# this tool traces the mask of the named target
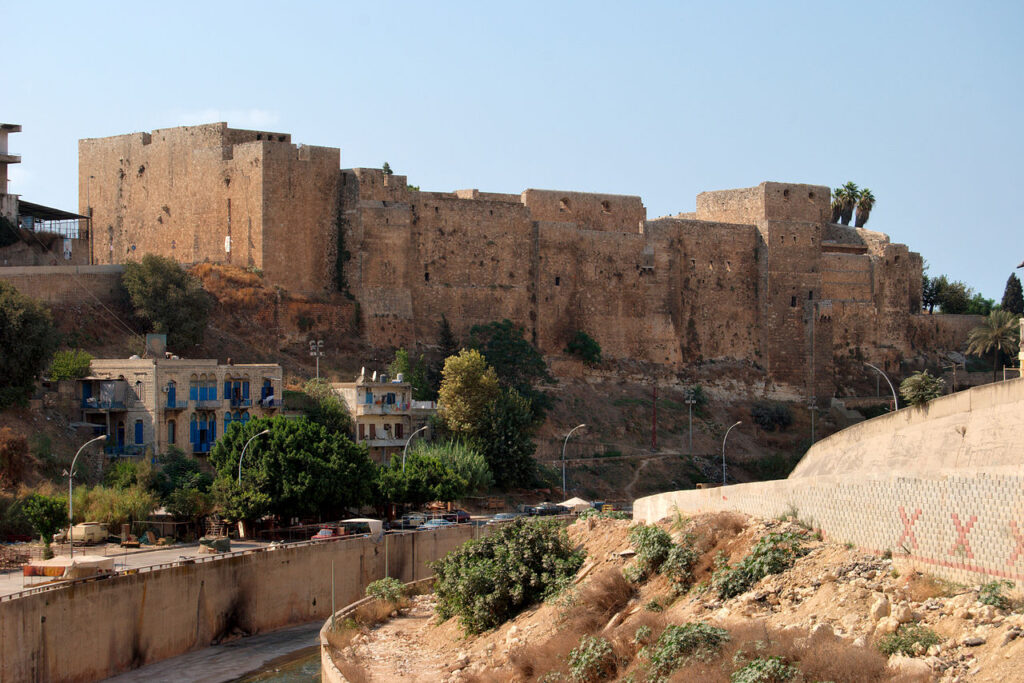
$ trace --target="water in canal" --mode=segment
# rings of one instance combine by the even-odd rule
[[[307,683],[320,681],[320,656],[319,645],[303,649],[269,662],[260,669],[236,680],[236,683]]]

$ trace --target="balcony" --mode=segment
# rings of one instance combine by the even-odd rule
[[[407,439],[401,438],[402,439],[386,438],[368,438],[363,441],[368,447],[373,448],[396,447],[404,447]]]
[[[200,399],[193,399],[194,408],[198,410],[216,410],[222,407],[224,402],[222,399],[198,398]]]
[[[206,441],[208,442],[197,442],[191,444],[192,448],[192,452],[195,454],[209,454],[213,444],[213,442]]]
[[[183,410],[188,408],[189,401],[185,400],[176,400],[174,401],[168,401],[164,407],[168,411],[178,411]]]
[[[410,405],[407,401],[406,403],[383,404],[368,404],[364,403],[356,405],[356,415],[382,415],[408,413],[410,409]]]
[[[109,456],[114,457],[137,456],[143,455],[145,446],[141,445],[124,445],[120,446],[113,445],[104,447],[104,453]]]
[[[124,402],[115,400],[103,401],[94,397],[82,399],[81,407],[85,412],[117,412],[126,411],[127,408]]]
[[[252,406],[252,399],[248,398],[231,398],[230,403],[231,407],[239,407],[239,408]]]

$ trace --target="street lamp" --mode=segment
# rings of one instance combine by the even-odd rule
[[[563,443],[562,456],[562,474],[563,494],[566,494],[566,478],[565,455],[566,445],[572,433],[581,428],[586,427],[586,424],[580,424],[568,432]]]
[[[310,355],[316,358],[316,378],[319,379],[319,361],[320,357],[324,356],[323,345],[324,344],[323,340],[309,341]]]
[[[405,471],[406,454],[409,445],[414,436],[420,432],[426,430],[429,425],[425,425],[418,429],[411,434],[407,440],[403,449],[402,468],[403,475]]]
[[[254,439],[258,437],[269,433],[271,429],[265,429],[249,438],[243,447],[242,451],[240,455],[238,469],[238,485],[241,486],[241,473],[242,461],[244,457],[245,452],[249,445]]]
[[[896,391],[892,383],[884,372],[875,366],[865,361],[864,364],[871,368],[880,374],[886,380],[889,385],[893,395],[894,403],[894,411],[899,409],[897,396]]]
[[[107,438],[106,433],[87,442],[80,447],[74,457],[70,468],[68,472],[69,482],[69,495],[68,502],[69,510],[68,515],[69,523],[68,536],[70,557],[73,558],[73,496],[72,487],[75,463],[83,450],[89,445],[97,441],[102,440]]]
[[[725,451],[726,441],[731,430],[742,423],[738,421],[729,427],[723,438],[722,451],[723,487],[726,485],[726,468]]]

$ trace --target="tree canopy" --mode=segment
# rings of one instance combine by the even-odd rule
[[[381,466],[378,472],[380,492],[383,498],[388,501],[408,503],[419,506],[431,501],[452,501],[468,493],[468,482],[455,468],[452,462],[435,451],[418,448],[407,453],[404,469],[401,456],[393,455],[389,465]]]
[[[602,359],[602,353],[600,344],[584,331],[578,330],[569,342],[564,350],[564,352],[575,356],[589,365],[596,365],[600,363]]]
[[[537,349],[523,337],[523,328],[506,319],[500,322],[492,322],[485,325],[476,325],[471,328],[469,346],[480,351],[493,369],[503,387],[513,389],[529,400],[535,418],[541,420],[550,404],[550,398],[544,393],[534,388],[536,383],[552,384],[556,381],[550,374],[543,357]]]
[[[982,324],[969,331],[967,353],[981,355],[989,353],[993,353],[993,378],[996,378],[1001,353],[1011,355],[1017,352],[1019,342],[1018,315],[1005,310],[994,310],[983,320]]]
[[[1018,315],[1024,315],[1024,292],[1022,292],[1022,285],[1020,280],[1015,274],[1011,274],[1007,282],[1002,299],[1001,305],[1002,309],[1011,313]]]
[[[902,381],[899,388],[900,394],[908,405],[916,405],[923,404],[942,395],[945,382],[940,378],[935,377],[925,371],[915,373]]]
[[[448,358],[445,362],[439,396],[441,407],[440,416],[447,428],[455,435],[471,436],[475,433],[477,425],[487,408],[499,395],[501,391],[498,378],[493,368],[489,366],[482,354],[474,349],[468,349]]]
[[[67,521],[67,498],[52,496],[35,493],[27,498],[22,507],[24,514],[33,528],[40,536],[47,548],[52,541],[53,536]]]
[[[32,390],[36,379],[50,361],[57,344],[58,338],[50,313],[40,302],[23,295],[7,282],[0,281],[0,409],[16,403],[25,402]]]
[[[130,262],[125,264],[122,284],[128,295],[136,317],[156,333],[168,335],[168,347],[182,349],[201,343],[211,305],[210,297],[203,288],[199,280],[182,269],[175,260],[147,253],[139,263]]]
[[[260,418],[244,423],[234,422],[216,443],[210,455],[210,461],[217,471],[214,495],[225,517],[234,520],[253,519],[268,513],[287,519],[296,516],[334,515],[363,504],[370,499],[374,477],[374,468],[365,446],[355,444],[346,436],[330,432],[322,425],[303,418],[293,420],[278,416],[270,419]],[[253,440],[246,451],[242,464],[241,485],[237,484],[239,460],[246,442],[264,429],[270,432]]]
[[[422,401],[436,400],[436,392],[430,387],[427,377],[427,366],[422,354],[416,362],[412,362],[406,349],[400,348],[396,350],[394,360],[388,365],[388,372],[390,377],[395,378],[401,373],[405,381],[410,382],[413,400]]]
[[[307,381],[303,387],[303,391],[310,399],[306,406],[305,415],[310,421],[321,425],[331,433],[348,435],[352,434],[352,419],[344,402],[331,386],[327,380],[320,378],[314,378]]]

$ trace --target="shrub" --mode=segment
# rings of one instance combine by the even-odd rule
[[[902,624],[897,631],[884,637],[878,641],[877,647],[883,654],[890,655],[899,653],[910,656],[917,654],[928,648],[941,642],[941,638],[932,630],[922,625],[915,623]]]
[[[443,620],[456,615],[466,634],[475,634],[496,626],[519,613],[525,607],[555,594],[566,578],[575,574],[583,562],[583,555],[571,546],[564,526],[552,520],[532,520],[520,519],[502,527],[490,536],[468,542],[431,565],[436,575],[437,614]]]
[[[674,671],[691,659],[706,661],[714,657],[724,643],[730,639],[727,630],[701,622],[692,622],[681,625],[669,625],[648,652],[650,663],[649,679],[656,682],[663,681]]]
[[[93,357],[86,351],[79,349],[72,349],[55,352],[48,374],[51,380],[62,380],[77,379],[88,376],[90,370],[90,364]]]
[[[587,364],[592,366],[600,363],[602,353],[600,345],[591,337],[586,332],[579,330],[569,342],[564,352],[575,356]]]
[[[750,412],[751,417],[756,424],[766,431],[775,431],[776,427],[783,431],[792,424],[792,415],[788,406],[782,403],[770,402],[760,402],[751,407]]]
[[[405,596],[405,586],[398,579],[391,577],[387,577],[369,583],[365,590],[365,595],[383,601],[393,604],[397,603]]]
[[[999,609],[1008,609],[1011,603],[1010,599],[1002,593],[1004,588],[1012,588],[1014,584],[1007,580],[997,580],[984,584],[980,587],[978,600],[983,604],[990,605]]]
[[[633,518],[629,513],[622,511],[603,511],[591,508],[579,514],[577,519],[604,519],[627,520]]]
[[[197,278],[186,272],[172,259],[147,253],[139,263],[130,262],[125,264],[122,284],[128,295],[137,318],[149,325],[153,332],[167,335],[168,347],[173,348],[185,348],[201,343],[211,305],[210,297]]]
[[[27,438],[8,427],[2,427],[0,431],[0,486],[13,486],[20,483],[25,471],[29,452]]]
[[[0,280],[0,410],[14,403],[24,402],[32,391],[36,378],[49,362],[56,345],[57,337],[50,313],[40,302],[19,293],[15,287]]]
[[[786,663],[781,657],[775,656],[771,657],[754,659],[742,668],[732,674],[730,678],[731,683],[783,683],[792,679],[799,673],[799,669]]]
[[[680,544],[672,546],[660,570],[662,574],[668,578],[677,594],[683,594],[688,590],[692,582],[692,569],[701,555],[693,546],[693,536],[688,534]]]
[[[631,528],[629,534],[629,540],[636,553],[637,566],[643,573],[657,572],[668,556],[673,546],[671,536],[661,528],[651,525],[640,524]]]
[[[901,382],[899,386],[900,396],[911,406],[923,404],[942,395],[945,383],[943,379],[931,376],[927,371],[915,373]]]
[[[798,557],[806,553],[799,536],[791,532],[767,534],[759,540],[744,559],[735,568],[721,562],[712,577],[712,584],[721,599],[727,599],[743,593],[761,579],[770,574],[780,573],[790,568]]]
[[[568,658],[570,680],[584,683],[600,680],[611,677],[615,671],[615,660],[610,642],[604,638],[584,635],[581,639],[578,647],[570,651]]]

